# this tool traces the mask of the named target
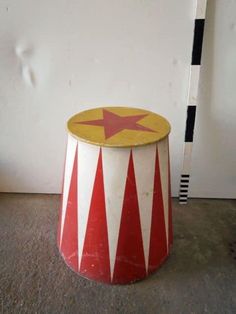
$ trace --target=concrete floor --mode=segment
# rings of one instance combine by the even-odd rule
[[[236,260],[233,255],[233,247],[228,244],[236,240],[236,200],[204,200],[198,199],[190,200],[187,206],[181,206],[174,199],[174,246],[170,257],[167,261],[156,273],[145,280],[128,286],[109,286],[89,281],[80,277],[67,268],[59,254],[56,245],[56,233],[59,202],[59,195],[0,194],[0,313],[116,313],[165,313],[169,314],[212,313],[236,313]]]

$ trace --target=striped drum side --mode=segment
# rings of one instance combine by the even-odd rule
[[[170,187],[170,176],[168,136],[155,143],[136,147],[112,147],[98,146],[83,142],[69,134],[68,140],[62,201],[58,232],[58,244],[59,250],[67,265],[79,274],[90,279],[112,284],[127,284],[144,278],[159,267],[170,253],[170,248],[173,241]]]

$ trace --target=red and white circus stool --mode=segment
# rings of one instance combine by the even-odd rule
[[[173,239],[172,230],[172,218],[170,188],[170,176],[168,138],[170,127],[169,123],[162,117],[146,110],[121,107],[106,107],[84,111],[72,117],[68,123],[68,141],[65,167],[63,195],[58,232],[58,248],[67,265],[79,274],[87,278],[106,283],[115,284],[127,284],[144,278],[155,270],[162,264],[169,254]]]

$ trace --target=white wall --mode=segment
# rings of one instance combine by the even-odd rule
[[[65,122],[72,114],[87,108],[104,105],[122,105],[142,107],[153,110],[167,117],[172,124],[171,145],[173,193],[177,195],[182,160],[188,78],[191,51],[195,0],[174,1],[170,0],[102,0],[98,1],[84,0],[44,0],[40,1],[24,0],[18,1],[0,0],[0,191],[60,193],[66,138]],[[206,27],[204,42],[200,93],[193,152],[193,169],[190,185],[191,196],[204,197],[235,197],[236,185],[236,146],[234,137],[236,133],[236,95],[235,86],[236,64],[236,2],[231,0],[208,0]]]
[[[0,121],[1,125],[0,140],[1,149],[0,156],[0,191],[33,192],[57,193],[61,191],[61,184],[66,137],[65,123],[72,114],[87,108],[104,105],[118,105],[137,106],[153,110],[167,117],[172,125],[171,143],[173,186],[173,193],[177,195],[179,175],[181,169],[185,119],[187,87],[192,40],[194,8],[194,1],[184,0],[179,1],[163,0],[98,0],[44,0],[40,1],[24,0],[19,1],[1,0],[0,5]]]

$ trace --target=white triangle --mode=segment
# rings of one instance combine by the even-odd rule
[[[65,166],[64,179],[63,194],[62,207],[61,220],[60,239],[60,246],[62,245],[61,244],[63,232],[65,220],[66,211],[68,198],[71,180],[72,173],[77,144],[77,140],[73,137],[70,135],[68,135],[67,149],[66,154],[66,159]]]
[[[169,223],[168,219],[169,213],[169,205],[168,196],[169,198],[168,192],[169,188],[168,187],[168,138],[166,138],[159,142],[158,143],[159,164],[161,181],[164,210],[164,214],[166,231],[167,246],[168,248]]]
[[[100,147],[82,142],[79,142],[78,147],[78,179],[77,183],[78,197],[78,210],[77,214],[78,220],[78,265],[80,269],[81,258],[82,256],[85,237],[90,206],[94,183],[96,173]]]
[[[151,145],[143,146],[133,149],[133,155],[135,176],[137,189],[139,207],[142,235],[146,268],[148,268],[149,248],[152,214],[153,196],[154,182],[155,169],[156,149],[156,143]]]
[[[111,278],[113,277],[114,267],[115,263],[118,240],[122,210],[124,198],[124,194],[127,175],[127,172],[130,155],[130,149],[126,148],[108,148],[102,147],[103,164],[104,184],[105,195],[106,211],[108,234],[109,248],[110,260]]]

